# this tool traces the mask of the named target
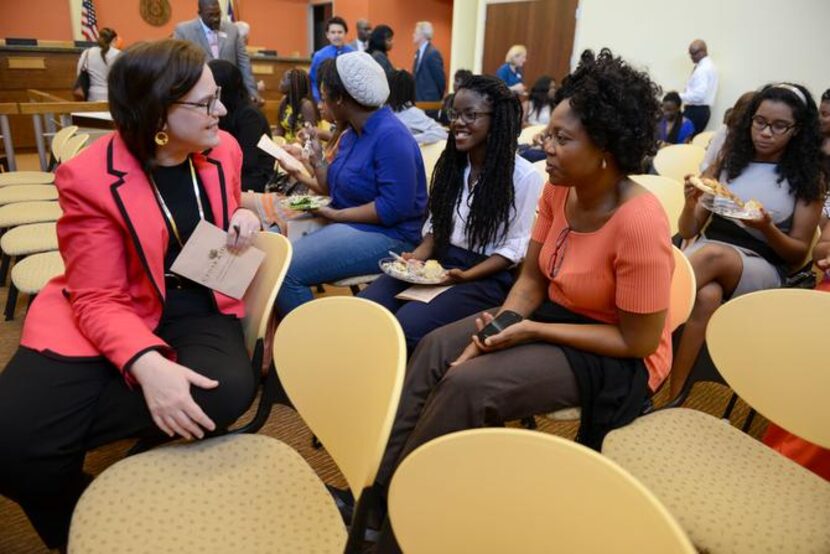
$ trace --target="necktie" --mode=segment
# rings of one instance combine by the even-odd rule
[[[211,31],[209,34],[209,43],[211,51],[213,58],[218,58],[219,54],[218,33],[215,31]]]
[[[421,52],[420,47],[417,51],[416,49],[414,64],[413,65],[413,75],[417,72],[420,62]]]

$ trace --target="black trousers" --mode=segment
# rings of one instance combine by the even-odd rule
[[[694,127],[694,136],[704,131],[709,121],[711,114],[710,107],[706,105],[691,105],[684,108],[683,115],[693,123]]]
[[[0,493],[18,502],[47,546],[54,549],[66,543],[72,511],[81,494],[91,479],[82,472],[85,455],[88,450],[126,438],[164,436],[152,421],[140,388],[130,389],[117,369],[103,358],[91,360],[52,357],[21,346],[0,376]],[[155,332],[176,350],[178,363],[220,382],[214,390],[192,389],[194,399],[219,428],[228,426],[244,413],[253,401],[256,381],[245,346],[240,321],[234,317],[215,313],[209,315],[187,316],[166,320]]]

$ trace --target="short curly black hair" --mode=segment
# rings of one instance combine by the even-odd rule
[[[646,72],[637,70],[604,47],[596,56],[592,50],[583,51],[578,68],[565,78],[556,93],[554,101],[556,105],[565,100],[569,100],[571,107],[579,117],[593,143],[610,154],[623,173],[641,173],[645,157],[655,154],[657,124],[661,115],[660,87],[654,83]]]
[[[796,127],[777,166],[778,182],[788,181],[791,192],[800,200],[810,202],[825,198],[825,178],[823,174],[821,162],[823,156],[821,152],[822,136],[820,131],[818,109],[814,100],[808,89],[801,85],[789,83],[768,84],[756,94],[737,120],[735,127],[729,134],[722,151],[722,170],[725,170],[729,181],[738,177],[755,158],[755,148],[751,134],[752,120],[763,101],[782,102],[791,108]],[[801,95],[796,94],[794,90],[800,91]]]

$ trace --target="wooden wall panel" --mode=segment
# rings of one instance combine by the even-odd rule
[[[529,89],[535,80],[544,73],[551,76],[559,82],[570,70],[570,61],[573,46],[576,21],[575,17],[578,0],[528,0],[515,2],[490,4],[487,6],[483,62],[482,68],[484,73],[493,74],[503,63],[508,49],[515,44],[524,44],[528,50],[528,60],[524,68],[524,82]]]
[[[72,87],[75,81],[77,61],[82,50],[74,48],[0,47],[0,102],[28,102],[27,89],[37,89],[63,98],[68,101],[72,100]],[[266,90],[263,97],[267,100],[280,100],[279,85],[285,71],[294,67],[301,67],[308,70],[309,62],[308,58],[293,58],[254,56],[252,60],[255,80],[265,82]],[[34,149],[35,143],[31,116],[14,115],[9,117],[15,149]],[[10,59],[26,59],[43,60],[45,69],[34,68],[10,69]],[[265,113],[271,121],[275,120],[277,114]]]

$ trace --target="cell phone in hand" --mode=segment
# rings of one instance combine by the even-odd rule
[[[482,343],[489,337],[496,335],[506,328],[523,320],[523,317],[519,314],[513,311],[508,310],[501,313],[477,333],[476,335]]]

